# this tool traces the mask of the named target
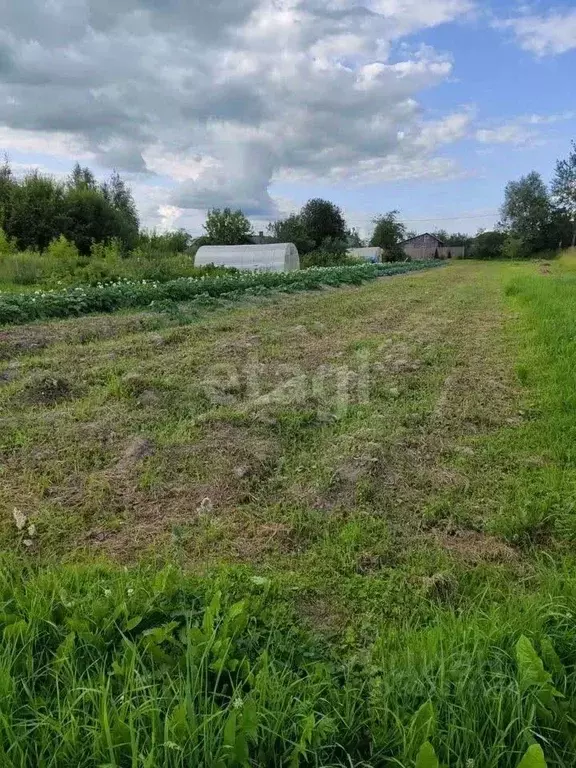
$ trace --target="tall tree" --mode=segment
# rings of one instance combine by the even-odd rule
[[[326,242],[332,242],[339,241],[345,243],[347,238],[347,229],[344,217],[340,208],[332,202],[317,198],[308,201],[300,212],[300,219],[307,236],[314,244],[315,249],[321,246]]]
[[[571,151],[566,159],[557,161],[554,177],[552,183],[551,190],[553,198],[556,203],[569,217],[572,223],[572,233],[571,244],[573,248],[576,244],[576,142],[572,141]]]
[[[16,186],[16,182],[13,176],[9,160],[7,155],[5,155],[3,164],[0,167],[0,227],[4,228],[9,217],[14,193]]]
[[[94,175],[88,167],[83,167],[77,162],[76,162],[69,178],[68,179],[68,187],[71,189],[79,189],[83,188],[96,189],[96,180]]]
[[[250,222],[241,210],[232,211],[229,207],[222,209],[213,209],[208,212],[206,221],[204,227],[206,234],[212,244],[217,245],[233,245],[249,243],[252,232],[252,228]]]
[[[118,236],[122,241],[126,247],[131,248],[135,246],[137,241],[139,229],[139,220],[137,210],[131,190],[115,170],[108,181],[101,185],[101,192],[105,198],[115,210],[117,214],[119,232]]]
[[[293,214],[284,219],[273,222],[268,225],[268,232],[277,242],[292,243],[296,246],[300,254],[303,255],[311,251],[315,246],[315,244],[306,231],[303,221],[299,214]]]
[[[532,172],[516,181],[512,181],[507,184],[505,191],[505,199],[501,212],[503,228],[514,238],[519,238],[522,242],[522,252],[524,256],[528,256],[541,250],[556,246],[552,241],[552,204],[546,187],[540,175],[536,172]]]
[[[400,246],[401,242],[406,239],[406,227],[399,219],[399,210],[393,210],[373,219],[373,223],[375,226],[370,242],[371,246],[382,248],[385,252],[385,259],[389,261],[396,261],[404,259],[405,255],[403,250]]]

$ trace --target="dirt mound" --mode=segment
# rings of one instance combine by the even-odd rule
[[[497,537],[471,530],[459,530],[452,533],[448,533],[440,531],[431,531],[440,546],[448,551],[456,557],[470,564],[493,563],[509,563],[516,562],[519,558],[518,552]]]
[[[70,382],[65,378],[48,374],[40,374],[29,379],[26,383],[24,389],[24,400],[26,404],[33,405],[55,405],[59,403],[73,398],[75,394],[74,389]]]

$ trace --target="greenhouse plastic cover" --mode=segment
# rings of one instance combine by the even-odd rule
[[[383,253],[383,249],[379,247],[362,247],[358,248],[353,248],[348,250],[348,255],[356,258],[360,258],[372,263],[378,263],[382,262]]]
[[[257,244],[230,246],[201,246],[197,252],[195,259],[195,266],[205,266],[209,264],[246,270],[283,272],[298,269],[300,265],[298,251],[295,245],[290,243],[280,244]]]

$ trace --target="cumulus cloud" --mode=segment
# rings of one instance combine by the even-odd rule
[[[518,146],[534,146],[546,143],[539,128],[541,126],[548,126],[559,122],[573,120],[576,116],[576,112],[572,111],[546,115],[534,114],[521,116],[494,126],[478,129],[475,134],[477,141],[483,144],[510,144]]]
[[[527,14],[515,18],[497,22],[497,27],[511,30],[521,48],[534,54],[539,57],[561,54],[576,48],[576,9],[560,9],[544,15],[537,15]]]
[[[43,151],[48,142],[57,154],[90,155],[103,167],[166,176],[178,183],[168,200],[165,188],[149,187],[161,221],[176,221],[177,211],[227,205],[240,206],[253,217],[274,215],[279,207],[268,191],[273,181],[309,179],[375,181],[398,178],[443,177],[457,172],[453,163],[439,152],[441,147],[462,137],[468,129],[471,113],[464,108],[433,121],[426,119],[418,102],[419,93],[446,80],[452,74],[452,59],[428,47],[398,46],[405,36],[459,18],[472,8],[471,0],[276,0],[57,0],[25,0],[8,4],[0,33],[0,123],[7,138],[22,137]]]

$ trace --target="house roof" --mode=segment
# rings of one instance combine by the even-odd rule
[[[405,245],[415,240],[427,235],[437,241],[440,246],[445,246],[445,243],[437,237],[437,236],[427,232],[425,232],[401,242],[400,245]]]
[[[255,245],[264,244],[274,244],[278,242],[276,237],[268,236],[263,236],[255,235],[249,237],[250,242]]]

